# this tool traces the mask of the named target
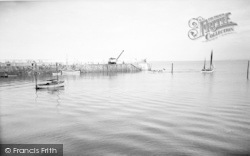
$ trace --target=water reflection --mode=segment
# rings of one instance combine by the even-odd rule
[[[239,70],[245,67],[234,63],[230,72],[227,65],[221,68],[212,74],[201,74],[199,64],[195,62],[175,68],[173,73],[155,73],[151,72],[129,73],[84,73],[79,76],[63,76],[59,78],[67,81],[65,88],[35,91],[34,81],[31,79],[16,81],[9,84],[7,80],[0,85],[1,100],[0,104],[1,120],[1,140],[5,143],[63,143],[65,147],[65,155],[101,155],[129,155],[180,155],[226,155],[245,154],[249,153],[249,101],[250,81],[246,81],[246,73]],[[188,72],[189,69],[194,69],[198,72]],[[40,79],[52,78],[48,76]],[[161,68],[167,66],[163,64]]]
[[[99,78],[97,79],[102,79],[106,77],[109,77],[110,78],[118,76],[119,74],[123,74],[124,73],[109,72],[105,72],[101,73],[87,73],[81,74],[81,77],[84,78],[89,78],[94,79]]]
[[[208,87],[208,93],[210,97],[212,97],[213,91],[214,78],[214,74],[216,73],[200,73],[202,74],[204,79],[205,87]]]
[[[79,79],[80,79],[80,75],[63,75],[61,78],[61,79],[69,81],[70,80],[74,80],[75,81]]]
[[[56,107],[58,112],[59,112],[58,106],[59,108],[61,100],[60,93],[61,95],[64,91],[64,87],[59,87],[61,88],[46,89],[40,89],[35,91],[36,97],[35,95],[35,99],[36,103],[38,99],[43,97],[40,95],[49,94],[53,96],[51,97],[56,97],[56,103],[57,103]]]

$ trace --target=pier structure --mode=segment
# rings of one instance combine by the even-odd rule
[[[78,67],[82,74],[83,73],[87,73],[104,72],[137,72],[141,71],[141,68],[133,64],[84,64],[86,65],[81,65]]]
[[[79,64],[67,65],[60,63],[58,65],[58,71],[61,71],[69,69],[74,70],[80,70],[81,73],[92,73],[111,72],[138,72],[142,70],[141,66],[137,63],[133,63],[113,64]],[[31,62],[24,64],[20,65],[16,64],[9,64],[11,63],[6,64],[2,63],[0,66],[0,75],[1,77],[5,77],[7,75],[26,76],[33,75],[34,73],[34,67],[32,66],[32,62]],[[37,64],[37,72],[40,74],[48,75],[53,73],[56,72],[56,63],[44,64],[40,63],[42,64]]]

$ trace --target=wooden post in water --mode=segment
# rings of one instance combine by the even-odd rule
[[[56,63],[56,68],[57,80],[58,82],[58,63]]]
[[[35,89],[37,89],[37,65],[35,61],[34,64],[32,63],[34,73],[35,79]],[[33,67],[33,65],[34,65],[34,66]]]
[[[172,64],[171,72],[173,75],[173,62]]]
[[[248,81],[249,73],[249,61],[248,61],[247,74],[247,79]]]

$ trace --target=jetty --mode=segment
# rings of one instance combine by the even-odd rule
[[[85,65],[80,65],[79,67],[79,71],[80,69],[81,73],[88,73],[105,72],[138,72],[142,70],[141,68],[136,65],[130,64],[87,64]]]
[[[119,73],[134,72],[139,72],[145,69],[142,67],[140,63],[131,63],[111,64],[86,64],[88,63],[82,64],[76,64],[66,65],[62,63],[59,63],[57,68],[54,63],[44,64],[46,63],[37,63],[37,70],[38,74],[45,75],[51,75],[57,71],[64,71],[65,69],[69,69],[78,70],[82,73],[100,73],[115,72]],[[0,66],[0,76],[3,77],[7,77],[7,75],[27,76],[31,76],[34,75],[34,67],[32,66],[32,62],[28,62],[30,63],[20,64],[12,63],[1,63]]]

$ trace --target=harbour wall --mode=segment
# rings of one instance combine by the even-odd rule
[[[88,64],[68,65],[61,65],[59,64],[56,70],[56,65],[37,65],[37,72],[39,72],[41,74],[51,74],[55,72],[57,71],[55,70],[62,71],[68,69],[76,70],[80,70],[82,74],[83,73],[91,73],[110,72],[137,72],[141,71],[141,68],[135,64]],[[29,66],[0,66],[0,76],[7,75],[5,74],[9,75],[26,76],[33,75],[34,71],[34,67],[31,65],[27,65]]]
[[[136,65],[130,64],[88,64],[86,65],[81,65],[79,68],[79,70],[83,73],[102,72],[137,72],[141,71],[141,68],[137,67]]]

